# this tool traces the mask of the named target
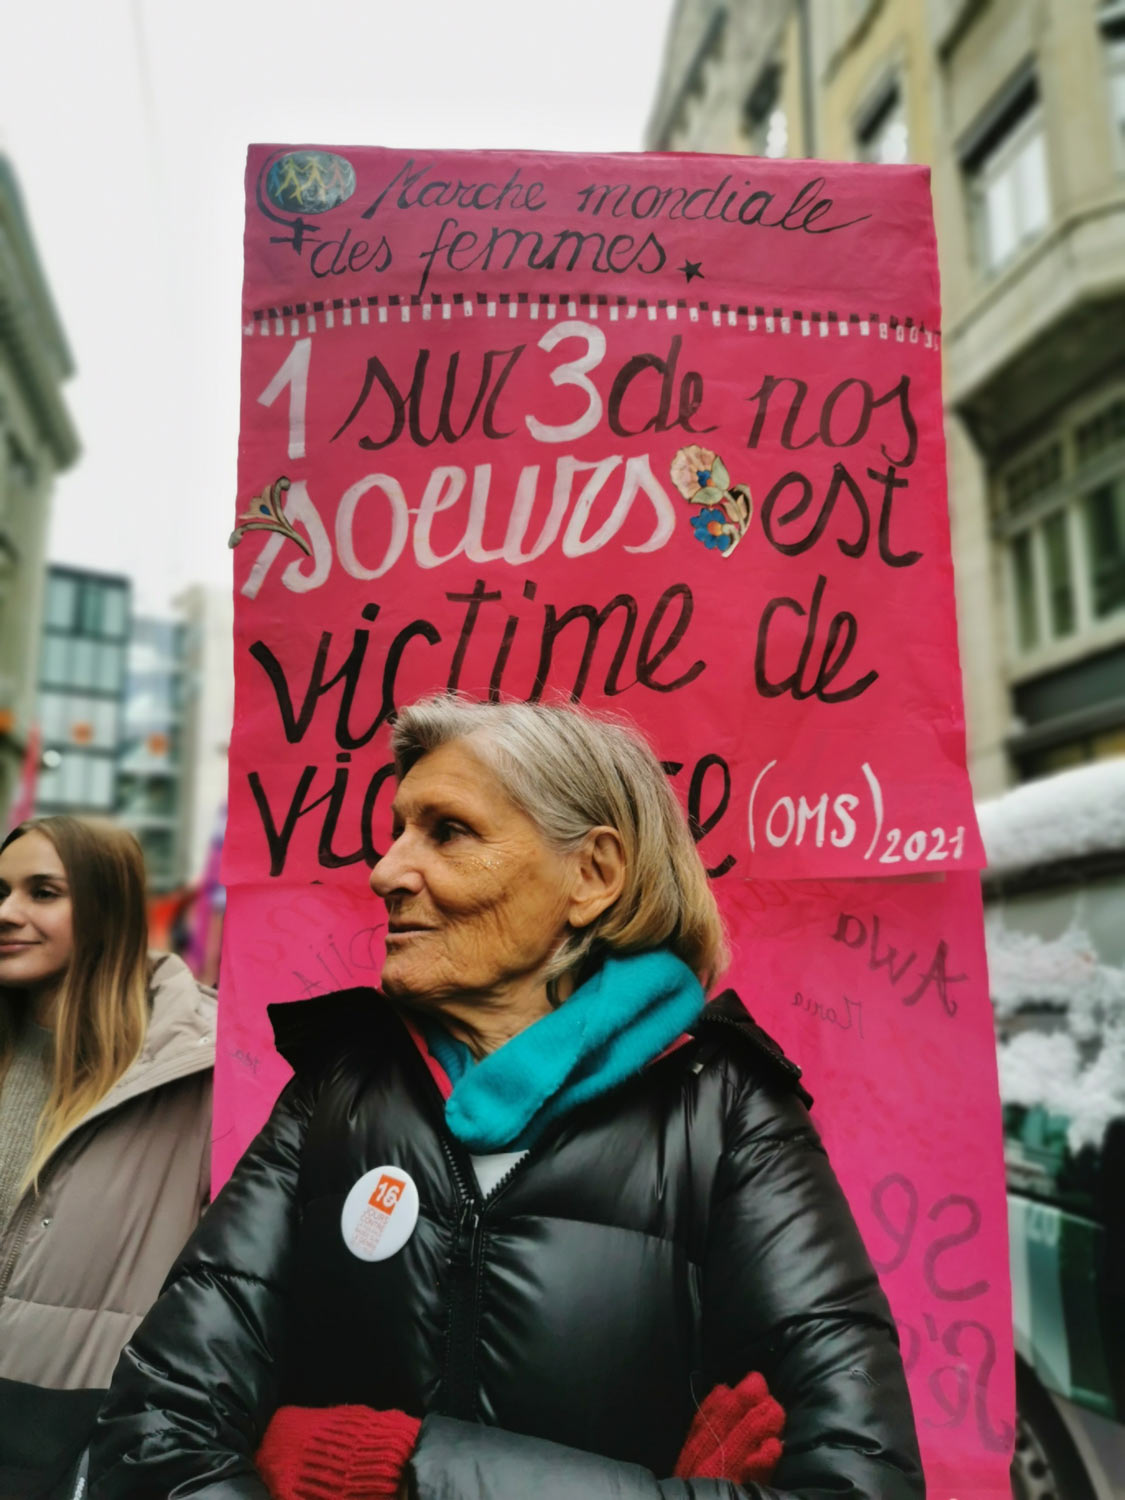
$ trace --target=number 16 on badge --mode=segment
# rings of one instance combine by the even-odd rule
[[[393,1165],[383,1165],[366,1172],[349,1191],[342,1210],[341,1229],[345,1245],[356,1257],[369,1262],[385,1260],[397,1253],[413,1233],[418,1218],[419,1202],[417,1189],[409,1174]]]

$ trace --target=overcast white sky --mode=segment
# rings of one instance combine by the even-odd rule
[[[18,173],[34,235],[78,368],[65,393],[83,441],[82,458],[56,484],[50,538],[50,558],[133,575],[141,608],[161,608],[190,581],[228,583],[237,432],[244,147],[252,141],[421,147],[629,150],[640,149],[673,0],[568,0],[558,5],[509,0],[190,0],[60,0],[31,4],[0,4],[0,144]]]

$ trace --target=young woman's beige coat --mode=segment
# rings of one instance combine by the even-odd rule
[[[215,1045],[216,1004],[213,991],[198,985],[180,958],[155,954],[150,986],[152,1013],[142,1054],[111,1091],[53,1153],[41,1177],[38,1193],[28,1189],[0,1239],[0,1409],[21,1397],[21,1410],[37,1386],[47,1407],[53,1392],[102,1391],[108,1386],[119,1353],[156,1297],[172,1262],[197,1223],[208,1199],[212,1079]]]

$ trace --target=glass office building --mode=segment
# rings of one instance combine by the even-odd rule
[[[48,571],[40,670],[39,717],[45,761],[37,785],[36,810],[38,814],[67,812],[111,815],[117,807],[117,764],[124,732],[123,715],[132,590],[128,578],[53,565]]]

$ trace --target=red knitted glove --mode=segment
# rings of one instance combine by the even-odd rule
[[[274,1500],[392,1500],[399,1495],[405,1467],[415,1445],[421,1422],[398,1411],[375,1411],[362,1406],[311,1408],[288,1406],[277,1409],[256,1456],[256,1465]]]
[[[675,1468],[676,1478],[724,1478],[734,1482],[769,1481],[782,1453],[780,1438],[785,1422],[785,1412],[769,1393],[764,1377],[753,1371],[734,1388],[719,1384],[710,1392],[697,1411]]]

